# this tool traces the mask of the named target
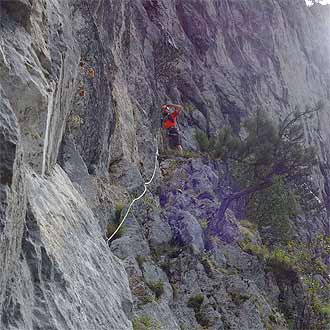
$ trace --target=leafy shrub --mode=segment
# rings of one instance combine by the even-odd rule
[[[209,152],[210,150],[210,142],[209,138],[207,134],[201,131],[196,131],[195,134],[195,138],[198,144],[199,148],[201,152]]]
[[[139,300],[138,307],[140,307],[147,304],[151,303],[155,301],[154,297],[150,295],[146,295],[138,297]]]
[[[295,264],[297,260],[294,256],[290,255],[284,250],[280,248],[276,248],[270,255],[267,261],[269,266],[271,266],[274,271],[278,273],[279,272],[283,273],[288,272],[290,273],[295,271]]]
[[[285,186],[283,177],[278,176],[274,176],[273,182],[272,186],[254,194],[249,200],[247,214],[250,219],[254,219],[257,224],[263,240],[268,244],[275,244],[281,242],[286,242],[290,239],[291,231],[289,223],[289,219],[297,214],[297,203],[294,196],[286,186]]]
[[[255,255],[258,259],[262,261],[266,261],[269,257],[269,251],[267,247],[263,245],[255,244],[251,242],[248,240],[244,240],[240,242],[239,243],[239,244],[243,251],[244,251],[250,254]]]
[[[146,315],[142,315],[138,317],[137,317],[132,321],[133,325],[133,330],[161,330],[161,326],[160,323],[156,322]]]
[[[250,296],[247,295],[239,292],[231,292],[230,294],[231,298],[235,305],[239,306],[243,304],[246,301],[250,299]]]
[[[109,223],[107,226],[107,238],[111,237],[113,233],[117,230],[118,226],[118,224],[113,223]],[[123,236],[124,232],[124,228],[122,227],[121,227],[113,238],[112,240],[118,239],[119,238]]]
[[[76,128],[80,127],[83,123],[83,122],[82,118],[78,115],[76,114],[71,116],[69,121],[72,127]]]
[[[193,112],[195,108],[194,105],[188,103],[184,103],[186,104],[183,104],[184,109],[188,112]]]
[[[275,202],[277,209],[284,212],[279,213],[281,219],[280,233],[287,233],[288,225],[287,219],[291,215],[289,207],[281,208],[285,201],[285,195],[280,193],[283,189],[284,183],[287,190],[291,186],[300,197],[300,204],[304,205],[311,197],[307,192],[311,190],[313,184],[310,179],[317,161],[315,149],[304,144],[304,125],[302,118],[307,117],[321,109],[323,105],[319,104],[313,109],[307,109],[303,113],[297,112],[291,113],[283,120],[277,123],[268,118],[265,112],[257,111],[256,115],[248,119],[244,124],[246,134],[242,139],[227,128],[221,129],[217,135],[209,137],[202,133],[196,133],[196,137],[201,149],[206,151],[210,156],[225,162],[237,184],[240,188],[224,196],[216,219],[210,223],[209,229],[210,233],[219,232],[226,211],[234,201],[243,200],[248,201],[252,196],[256,201],[251,205],[255,208],[261,205],[269,205],[269,201]],[[264,203],[260,202],[265,196],[262,192],[277,184],[273,191],[267,195],[268,201]],[[306,186],[305,191],[301,191],[300,186]],[[318,200],[314,194],[312,200]],[[315,205],[319,203],[308,203]],[[276,220],[271,222],[276,224]],[[263,217],[264,220],[269,218]]]
[[[125,206],[125,204],[124,204],[120,202],[121,203],[116,204],[115,209],[115,222],[118,223],[120,222],[122,212]]]
[[[207,134],[201,131],[195,131],[195,138],[199,146],[200,151],[207,153],[213,158],[225,159],[231,152],[239,147],[240,142],[239,138],[234,136],[229,128],[223,128],[219,130],[217,135],[209,137]]]
[[[254,223],[248,220],[242,220],[238,223],[243,227],[246,228],[254,232],[256,232],[257,228],[257,225]]]
[[[202,229],[206,229],[208,226],[209,220],[207,219],[203,219],[199,220],[199,223]]]
[[[192,151],[190,150],[184,150],[181,152],[175,152],[176,154],[176,156],[181,157],[188,159],[192,158],[196,158],[200,157],[200,154]]]
[[[251,241],[256,237],[257,229],[257,225],[247,220],[242,220],[239,222],[240,228],[240,230],[243,235],[245,241]]]
[[[142,268],[143,264],[145,261],[146,260],[144,256],[138,255],[137,257],[136,255],[136,260],[140,268]]]
[[[160,261],[160,259],[164,256],[168,257],[169,258],[175,258],[179,255],[181,250],[179,246],[176,246],[174,241],[172,241],[166,244],[160,245],[152,249],[151,252],[153,257],[156,261]]]
[[[320,310],[320,314],[330,317],[330,304],[326,305],[321,306],[319,312]]]
[[[167,257],[160,265],[161,269],[168,275],[170,274],[171,268],[170,261]]]
[[[113,220],[107,226],[107,231],[106,236],[107,234],[107,238],[111,237],[112,235],[117,229],[120,223],[121,219],[121,214],[124,207],[124,204],[122,203],[118,203],[115,207],[115,215]],[[124,227],[121,227],[113,238],[113,240],[120,238],[124,233]]]
[[[205,326],[206,328],[209,327],[211,325],[209,320],[205,315],[201,309],[202,304],[204,300],[204,296],[201,294],[199,294],[195,296],[190,298],[187,303],[187,306],[194,309],[196,321],[204,328]]]
[[[164,283],[162,281],[158,281],[156,282],[151,282],[147,283],[148,287],[155,293],[156,299],[158,299],[163,295],[164,291]]]
[[[202,304],[204,300],[204,296],[201,294],[197,294],[197,295],[190,298],[189,299],[187,303],[187,306],[194,309],[195,313],[199,312]]]
[[[306,302],[311,308],[314,314],[314,319],[318,325],[329,324],[330,318],[330,308],[329,299],[330,285],[320,282],[315,276],[322,276],[326,279],[330,271],[330,267],[323,262],[329,254],[330,246],[330,238],[319,235],[313,241],[300,243],[291,241],[284,245],[278,247],[266,254],[259,252],[263,250],[248,242],[244,242],[241,245],[242,248],[256,255],[266,255],[264,259],[267,265],[277,278],[289,282],[298,281],[304,285],[306,296]],[[287,306],[282,310],[288,320],[292,320],[292,315],[293,311],[288,311]],[[321,327],[315,327],[315,329],[324,329]]]
[[[153,210],[156,206],[155,200],[154,200],[151,198],[147,196],[144,196],[143,201],[143,202],[145,206],[148,210]]]

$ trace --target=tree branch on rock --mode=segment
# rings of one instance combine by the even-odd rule
[[[217,213],[214,221],[210,222],[208,230],[212,233],[217,233],[220,229],[219,225],[224,217],[226,211],[230,206],[233,201],[244,199],[260,191],[262,191],[272,186],[278,177],[286,184],[292,186],[296,183],[305,182],[306,187],[305,192],[314,191],[310,179],[314,167],[317,163],[317,159],[315,151],[313,147],[305,144],[303,119],[308,118],[313,114],[322,109],[322,104],[318,103],[312,108],[307,108],[302,112],[296,111],[291,113],[276,125],[273,121],[268,118],[264,112],[257,111],[256,115],[246,121],[244,126],[247,134],[246,138],[241,139],[233,135],[231,131],[227,129],[221,131],[216,137],[208,138],[211,142],[207,144],[204,138],[203,143],[203,148],[206,148],[209,154],[216,158],[220,158],[228,164],[235,180],[239,184],[240,190],[229,193],[225,196]],[[196,136],[198,141],[201,137]]]

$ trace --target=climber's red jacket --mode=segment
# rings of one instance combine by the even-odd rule
[[[173,128],[171,127],[176,127],[177,121],[177,117],[179,113],[176,109],[175,111],[174,111],[168,115],[166,117],[163,123],[163,127],[166,129]]]

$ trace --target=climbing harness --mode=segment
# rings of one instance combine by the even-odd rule
[[[181,145],[181,141],[179,132],[177,127],[172,127],[168,129],[167,128],[167,132],[168,142],[171,149],[176,148],[177,145]]]
[[[114,232],[107,240],[108,243],[117,233],[120,229],[124,223],[129,213],[131,208],[135,202],[142,198],[145,194],[147,190],[147,186],[151,184],[154,178],[156,172],[157,166],[157,159],[159,155],[158,147],[156,143],[156,145],[155,164],[152,176],[149,181],[145,182],[144,185],[144,190],[141,195],[136,198],[133,199],[130,204],[122,220],[115,231]]]

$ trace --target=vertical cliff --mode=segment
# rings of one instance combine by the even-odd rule
[[[97,221],[86,201],[72,184],[66,173],[56,164],[64,130],[67,125],[78,83],[80,49],[74,34],[72,16],[73,7],[64,1],[55,2],[35,1],[1,1],[1,65],[1,207],[1,329],[130,329],[130,295],[127,276],[120,262],[110,254]]]
[[[211,134],[224,127],[230,127],[238,136],[244,136],[243,121],[259,109],[265,110],[274,121],[297,109],[303,110],[321,101],[325,109],[304,124],[306,145],[316,145],[319,164],[313,176],[325,211],[314,219],[303,215],[291,221],[296,240],[304,242],[320,233],[330,235],[329,205],[330,115],[330,7],[320,5],[308,8],[303,0],[262,0],[248,1],[226,0],[136,0],[69,0],[0,0],[0,317],[1,329],[112,329],[157,330],[210,329],[297,329],[329,329],[329,323],[319,319],[311,308],[306,288],[296,272],[285,270],[285,276],[270,266],[260,254],[249,251],[240,244],[247,234],[254,246],[262,246],[261,237],[254,226],[243,220],[244,208],[238,204],[227,212],[211,251],[205,251],[205,226],[215,218],[225,192],[233,189],[226,167],[219,161],[207,159],[200,154],[194,136],[196,129]],[[185,157],[162,157],[156,164],[156,177],[145,198],[134,207],[120,236],[108,246],[105,239],[109,224],[118,221],[125,205],[142,190],[143,184],[153,172],[156,146],[161,144],[159,129],[159,104],[174,101],[183,104],[185,110],[180,121]],[[316,280],[324,286],[324,299],[329,302],[328,279],[321,277]]]

